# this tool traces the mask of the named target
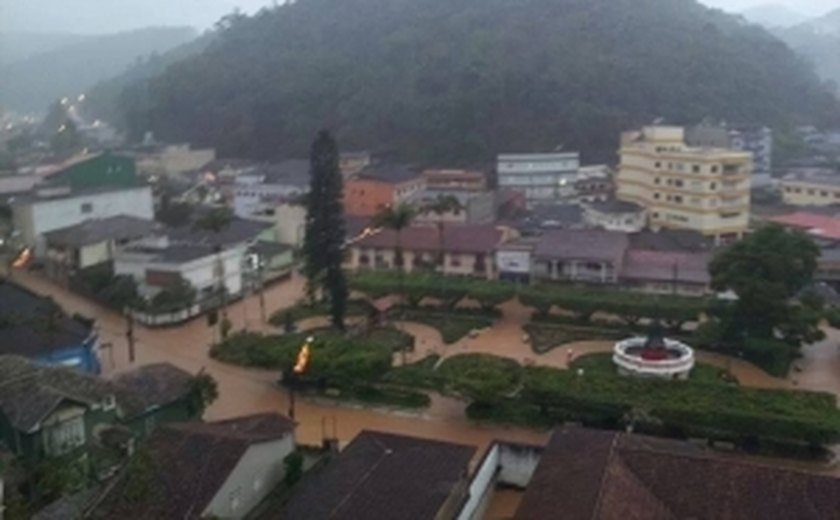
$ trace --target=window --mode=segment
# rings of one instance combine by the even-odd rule
[[[712,165],[710,169],[711,173],[718,173],[719,169],[717,165]]]
[[[658,177],[657,177],[654,179],[654,183],[658,185],[659,183],[660,185],[661,179]]]
[[[658,219],[659,218],[659,214],[658,212],[654,212],[652,215],[652,216],[654,219]]]
[[[654,199],[658,200],[659,198],[660,200],[660,194],[658,193],[654,193]]]
[[[76,447],[83,445],[85,441],[85,436],[83,416],[80,415],[71,419],[61,422],[50,427],[45,430],[45,438],[47,452],[53,455],[59,455],[67,452]]]
[[[785,187],[784,190],[786,193],[791,193],[793,192],[792,188],[788,187]]]
[[[710,184],[710,190],[715,191],[717,188],[716,182],[715,184],[714,182]]]
[[[91,203],[82,203],[81,206],[81,213],[86,214],[90,214],[93,210],[93,204]]]
[[[807,192],[808,195],[815,195],[815,190],[812,189],[808,189]]]
[[[678,179],[674,181],[675,186],[679,187],[683,187],[683,181],[679,179]]]
[[[802,189],[800,188],[795,188],[795,193],[800,194],[802,193]]]
[[[821,191],[820,193],[821,197],[828,197],[828,195],[829,195],[827,191]]]
[[[675,195],[673,198],[674,202],[678,203],[682,203],[683,201],[683,197],[680,195]]]
[[[692,168],[693,173],[700,173],[701,169],[699,165],[693,165]]]
[[[661,162],[657,161],[656,163],[655,161],[655,168],[659,169],[660,167],[661,169]]]

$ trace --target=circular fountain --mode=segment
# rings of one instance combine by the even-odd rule
[[[681,342],[665,338],[661,327],[655,323],[647,337],[634,337],[617,342],[614,348],[613,361],[621,374],[639,377],[656,377],[666,379],[687,379],[693,367],[695,362],[693,349]]]

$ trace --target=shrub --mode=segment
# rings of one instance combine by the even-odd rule
[[[434,369],[440,359],[440,355],[429,355],[418,361],[413,363],[392,368],[384,377],[384,381],[391,383],[412,387],[439,390],[443,388],[445,381],[442,375]]]
[[[559,346],[579,341],[620,339],[625,334],[613,328],[586,327],[567,325],[549,325],[531,323],[524,325],[523,330],[528,334],[531,347],[536,354],[543,354]]]
[[[444,343],[451,344],[460,340],[474,330],[490,327],[493,323],[493,319],[480,315],[446,311],[438,312],[418,309],[403,311],[399,313],[401,319],[427,325],[436,329],[440,333]]]
[[[477,401],[491,401],[515,391],[520,383],[521,367],[515,360],[487,354],[461,354],[446,359],[440,364],[438,371],[446,380],[448,387]]]

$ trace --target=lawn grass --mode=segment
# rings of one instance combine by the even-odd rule
[[[293,323],[313,317],[328,316],[330,311],[328,305],[324,302],[318,302],[314,304],[310,304],[306,302],[300,302],[290,308],[279,310],[273,313],[269,319],[269,322],[276,327],[283,327],[287,320],[286,316],[291,315]],[[346,317],[365,316],[370,312],[371,306],[367,300],[359,299],[352,299],[347,302]]]
[[[558,325],[539,323],[528,323],[522,328],[528,335],[532,350],[538,354],[543,354],[565,344],[581,341],[616,340],[625,336],[619,331],[607,328],[591,327],[572,325]]]
[[[617,368],[613,362],[611,353],[594,353],[580,356],[571,363],[570,368],[574,370],[583,369],[585,375],[624,377],[618,374]],[[689,381],[697,383],[725,384],[731,381],[728,377],[725,370],[709,364],[697,362],[695,365],[689,377]]]
[[[401,320],[419,323],[435,328],[441,335],[444,344],[453,344],[470,334],[474,330],[479,330],[492,326],[494,320],[486,315],[476,314],[468,314],[463,312],[449,313],[445,311],[432,311],[424,309],[407,309],[399,312],[396,318]]]
[[[505,395],[516,391],[520,383],[522,368],[516,360],[488,354],[460,354],[445,359],[439,366],[437,372],[445,379],[447,387],[457,392],[477,398],[487,394],[498,395]]]

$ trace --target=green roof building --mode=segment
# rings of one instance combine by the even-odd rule
[[[136,187],[144,183],[137,173],[135,158],[105,152],[69,163],[51,175],[48,180],[52,184],[66,185],[73,189]]]

